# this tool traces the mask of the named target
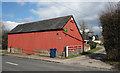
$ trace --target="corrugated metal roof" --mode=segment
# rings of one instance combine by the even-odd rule
[[[73,15],[69,15],[69,16],[60,17],[51,19],[44,20],[30,23],[21,24],[17,26],[8,33],[10,34],[17,33],[21,33],[32,32],[45,31],[46,31],[50,30],[48,31],[53,30],[58,30],[63,28],[63,27],[72,16]]]

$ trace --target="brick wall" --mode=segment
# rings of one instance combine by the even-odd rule
[[[50,56],[50,50],[45,50],[35,49],[34,54],[40,56]],[[83,49],[75,49],[73,50],[68,50],[68,56],[78,55],[79,54],[83,52]],[[22,54],[22,48],[8,48],[11,53],[18,53]],[[64,58],[65,56],[65,51],[56,51],[56,57],[60,58]]]
[[[35,49],[35,55],[39,55],[50,56],[50,51],[49,50],[45,50]]]
[[[14,48],[10,47],[12,48],[8,48],[8,52],[14,53],[18,53],[21,54],[22,52],[22,48]]]
[[[68,56],[78,55],[79,54],[83,52],[83,49],[74,49],[72,50],[68,50]]]

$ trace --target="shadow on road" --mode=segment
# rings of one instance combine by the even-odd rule
[[[99,60],[106,63],[114,66],[116,70],[117,69],[119,71],[120,71],[120,62],[112,60],[108,60],[107,57],[107,55],[106,54],[98,53],[93,53],[85,55],[89,57],[92,59]],[[119,64],[115,64],[118,63],[119,63]]]
[[[106,58],[106,54],[98,53],[92,53],[87,55],[85,55],[93,59],[104,61]]]

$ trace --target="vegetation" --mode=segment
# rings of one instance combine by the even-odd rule
[[[7,49],[8,39],[8,30],[4,27],[6,26],[2,25],[4,23],[0,22],[0,45],[2,45],[2,48],[0,49],[5,49],[3,50]]]
[[[2,49],[2,22],[0,20],[0,49]]]
[[[100,47],[98,47],[96,48],[83,53],[76,55],[66,57],[66,58],[70,58],[77,57],[83,55],[89,54],[97,51],[103,48]]]
[[[8,42],[8,31],[4,29],[2,31],[2,49],[7,49],[7,48],[8,44],[7,46]]]
[[[93,35],[95,36],[95,40],[99,40],[99,36],[97,35]]]
[[[91,49],[97,48],[96,47],[97,43],[96,43],[91,40],[89,40],[88,44],[89,44]]]
[[[80,24],[80,28],[82,32],[83,39],[85,39],[86,34],[85,31],[87,28],[87,23],[86,25],[85,21],[82,21]]]
[[[120,43],[120,3],[116,4],[112,3],[110,3],[106,11],[103,11],[100,15],[99,19],[103,30],[102,32],[104,40],[104,45],[107,55],[107,59],[109,60],[120,61],[120,45],[119,47]]]
[[[105,62],[109,64],[114,66],[114,67],[120,71],[120,62],[118,61],[114,61],[106,60],[103,62]]]
[[[81,56],[83,54],[79,54],[77,55],[76,55],[65,57],[66,59],[76,57]]]
[[[97,51],[103,48],[100,47],[98,47],[96,48],[83,53],[81,54],[84,55],[89,54]]]
[[[27,52],[27,55],[34,55],[32,54],[28,54]]]
[[[7,50],[3,50],[2,53],[7,53],[8,51]]]

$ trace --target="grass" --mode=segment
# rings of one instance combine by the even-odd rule
[[[37,56],[44,56],[45,58],[45,55],[40,55],[40,54]]]
[[[103,48],[99,47],[97,47],[97,48],[87,51],[87,53],[92,53],[97,51]]]
[[[120,62],[114,62],[116,61],[110,62],[111,61],[107,62],[112,65],[120,65]]]
[[[32,54],[26,54],[29,55],[34,55]]]
[[[109,61],[108,60],[104,61],[104,62],[114,66],[116,69],[120,71],[120,61]]]
[[[97,51],[103,48],[99,47],[98,47],[96,48],[83,53],[76,55],[66,57],[66,59],[76,57],[83,55],[89,54]]]
[[[76,55],[65,57],[66,59],[76,57],[81,56],[83,54],[79,54],[77,55]]]
[[[7,53],[8,51],[7,50],[3,50],[2,53]]]

